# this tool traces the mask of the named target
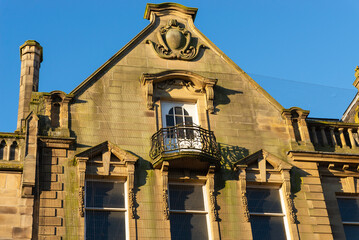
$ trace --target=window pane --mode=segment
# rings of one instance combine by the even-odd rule
[[[250,212],[265,213],[282,213],[281,203],[279,193],[279,191],[275,189],[252,189],[248,188],[247,190],[248,208]]]
[[[176,125],[174,123],[174,117],[171,115],[166,115],[166,126],[168,127]]]
[[[346,237],[348,240],[351,239],[356,239],[359,235],[359,226],[357,225],[344,225],[344,229]]]
[[[175,114],[178,115],[182,115],[182,107],[175,107]]]
[[[124,183],[120,182],[106,182],[86,181],[86,207],[97,207],[120,208],[124,208],[125,204],[124,203]]]
[[[207,226],[206,215],[202,214],[180,214],[170,213],[171,240],[192,240],[190,239],[198,240],[203,240],[208,239],[208,233]]]
[[[175,117],[176,119],[176,125],[184,123],[183,122],[183,117],[181,116],[177,116]]]
[[[286,239],[285,232],[283,217],[268,216],[255,216],[251,215],[250,218],[251,225],[252,229],[253,239],[256,240],[267,240],[269,239],[284,240]]]
[[[185,117],[185,125],[192,125],[193,123],[192,117],[190,115],[189,117]]]
[[[169,187],[170,207],[171,210],[204,210],[204,203],[202,185],[172,185],[172,183]]]
[[[338,199],[338,203],[342,219],[342,221],[355,222],[359,222],[359,199],[351,198],[353,199],[339,198]]]
[[[125,239],[125,212],[98,211],[86,210],[86,240],[95,240],[104,239],[108,240],[115,239]]]

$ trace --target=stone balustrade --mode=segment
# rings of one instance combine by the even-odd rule
[[[308,131],[309,131],[310,139],[316,150],[324,150],[332,148],[332,150],[345,149],[345,150],[356,149],[359,151],[359,125],[357,124],[338,122],[340,121],[327,121],[321,120],[307,119]]]

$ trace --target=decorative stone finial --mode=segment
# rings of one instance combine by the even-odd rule
[[[355,71],[355,77],[358,78],[359,76],[359,66],[356,66]]]
[[[355,80],[353,84],[359,91],[359,67],[358,65],[355,69],[355,74],[354,74],[356,79]]]
[[[166,2],[168,3],[155,4],[149,3],[146,6],[145,15],[144,13],[144,18],[149,20],[153,12],[155,15],[162,14],[159,12],[169,12],[175,14],[185,14],[191,16],[193,20],[194,21],[198,9],[196,8],[187,7],[177,3]]]

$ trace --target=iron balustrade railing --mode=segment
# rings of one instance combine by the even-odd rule
[[[220,151],[213,132],[202,128],[196,125],[177,125],[172,127],[162,128],[153,135],[151,139],[152,141],[152,145],[150,153],[150,157],[154,159],[167,154],[176,155],[176,153],[183,153],[187,154],[196,153],[203,154],[215,159],[220,159]]]

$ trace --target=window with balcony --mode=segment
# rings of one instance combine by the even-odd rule
[[[281,194],[280,189],[266,188],[247,188],[248,209],[249,211],[253,237],[254,240],[259,239],[274,239],[278,240],[283,239],[287,239],[286,232],[288,228],[286,222],[287,222]]]
[[[357,197],[346,197],[342,196],[344,197],[337,198],[337,200],[341,216],[344,229],[346,238],[349,239],[354,239],[358,237],[359,235],[359,198]]]
[[[127,211],[125,199],[125,183],[114,181],[109,182],[105,181],[86,181],[85,202],[85,218],[86,238],[87,240],[104,239],[126,239],[126,227]]]
[[[209,239],[209,230],[208,228],[209,224],[208,222],[209,220],[207,207],[205,203],[204,185],[186,184],[169,184],[169,196],[171,239],[174,240],[186,239],[190,240],[191,239],[200,240]]]

